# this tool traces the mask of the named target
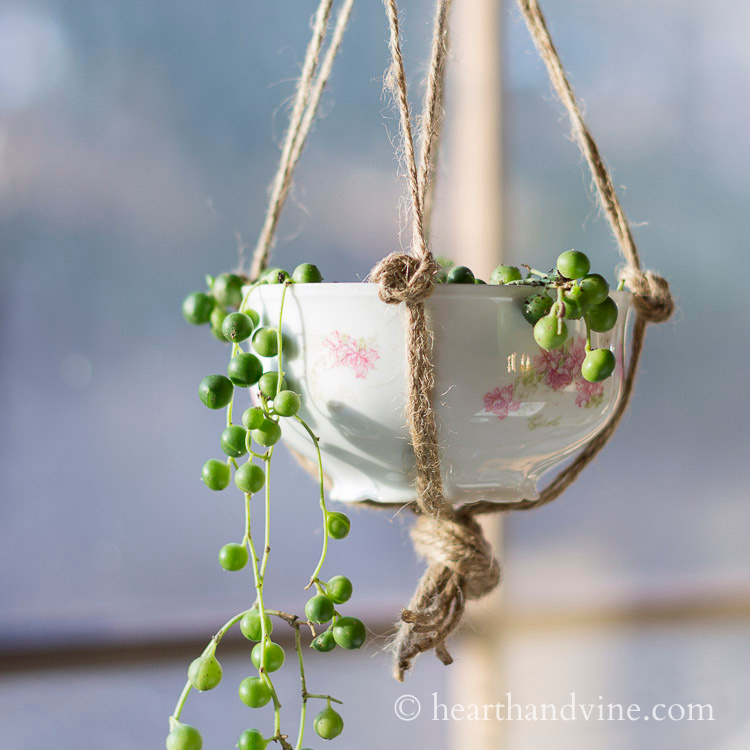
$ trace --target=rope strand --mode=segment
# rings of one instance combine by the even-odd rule
[[[675,307],[666,280],[650,271],[643,273],[632,233],[599,150],[586,125],[536,0],[517,0],[553,86],[568,112],[574,137],[591,170],[600,201],[626,263],[624,275],[633,290],[636,315],[629,363],[620,400],[607,425],[545,489],[537,500],[500,504],[480,502],[456,508],[446,501],[442,484],[437,426],[431,400],[434,377],[432,358],[433,335],[428,328],[424,302],[433,292],[436,265],[428,246],[425,209],[434,179],[433,168],[441,119],[451,0],[437,0],[428,77],[420,128],[420,161],[417,167],[396,0],[384,0],[390,31],[391,65],[385,81],[398,105],[405,166],[411,200],[412,234],[410,253],[391,253],[372,270],[371,279],[379,285],[379,297],[388,304],[406,303],[406,337],[408,375],[407,419],[417,467],[416,498],[411,507],[419,515],[411,533],[416,550],[429,564],[407,608],[403,610],[394,643],[394,676],[401,682],[416,656],[433,648],[444,665],[452,662],[445,640],[459,624],[467,600],[487,595],[500,581],[500,568],[474,516],[484,513],[536,508],[559,497],[603,448],[619,424],[631,400],[648,323],[667,320]]]
[[[546,67],[550,81],[558,97],[565,107],[576,143],[589,166],[601,205],[609,222],[619,248],[628,266],[637,270],[641,269],[640,257],[628,222],[616,192],[610,175],[594,139],[584,121],[582,113],[551,36],[544,16],[536,0],[516,0],[537,50]]]
[[[345,0],[337,17],[329,46],[320,65],[319,71],[312,88],[310,96],[310,103],[305,111],[290,159],[292,172],[299,159],[303,150],[306,138],[316,117],[318,106],[324,89],[331,75],[334,62],[342,42],[350,17],[354,0]]]
[[[448,51],[448,21],[452,0],[437,0],[429,69],[422,115],[419,119],[420,162],[417,166],[403,57],[401,50],[397,0],[384,0],[390,31],[391,66],[385,80],[398,105],[406,171],[411,198],[412,236],[410,255],[394,252],[378,264],[371,274],[372,280],[379,285],[379,297],[388,304],[406,303],[406,344],[408,379],[407,421],[415,456],[416,470],[416,504],[422,516],[412,531],[415,547],[430,563],[408,607],[402,611],[398,632],[393,645],[395,653],[394,676],[401,682],[416,655],[433,648],[445,665],[452,661],[445,644],[446,638],[460,622],[466,599],[482,596],[498,584],[499,570],[479,527],[472,519],[457,519],[452,505],[445,500],[440,469],[440,452],[437,426],[431,401],[434,382],[432,355],[433,335],[427,324],[424,302],[433,290],[437,266],[428,245],[424,207],[432,186],[434,157],[443,111],[444,77]]]
[[[426,256],[429,252],[425,238],[422,210],[422,199],[415,155],[410,106],[408,98],[406,78],[400,40],[399,17],[396,0],[384,0],[390,31],[389,47],[391,54],[391,64],[385,78],[385,85],[392,93],[398,104],[402,142],[412,203],[412,240],[411,253],[417,258]]]
[[[438,4],[434,22],[431,55],[420,133],[420,145],[421,149],[418,182],[424,223],[429,230],[429,216],[427,211],[428,197],[435,182],[434,175],[435,163],[444,113],[443,103],[443,93],[445,85],[445,71],[448,57],[449,43],[449,16],[453,0],[446,0]]]
[[[344,0],[338,14],[331,42],[316,77],[322,47],[326,36],[333,0],[321,0],[313,20],[312,36],[308,45],[300,77],[298,83],[277,171],[274,177],[264,222],[253,255],[250,271],[250,279],[256,279],[267,265],[280,216],[291,187],[294,170],[298,162],[316,114],[323,90],[331,74],[333,63],[340,46],[351,12],[354,0]]]

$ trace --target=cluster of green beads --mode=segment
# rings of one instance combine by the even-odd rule
[[[600,382],[609,378],[615,368],[615,356],[608,348],[591,349],[591,331],[606,333],[616,325],[618,314],[617,305],[609,294],[610,288],[605,278],[597,273],[591,273],[590,259],[582,252],[572,250],[560,253],[554,270],[546,274],[530,269],[525,279],[519,267],[508,265],[498,265],[489,277],[489,284],[518,286],[527,285],[544,289],[526,296],[522,304],[522,315],[532,326],[535,342],[546,351],[562,347],[568,338],[567,320],[584,320],[587,332],[586,353],[581,369],[582,377],[590,382]],[[437,283],[484,284],[467,266],[456,266],[444,259],[438,259],[440,269],[436,277]]]
[[[226,571],[239,571],[251,563],[257,593],[252,608],[236,615],[217,633],[201,655],[190,664],[186,686],[171,720],[166,745],[168,750],[201,750],[203,740],[197,728],[179,721],[184,701],[191,688],[201,691],[213,690],[222,680],[222,668],[215,654],[220,639],[236,623],[244,636],[254,644],[250,656],[257,673],[245,677],[238,686],[239,699],[251,709],[274,703],[274,731],[266,734],[255,728],[245,730],[238,739],[238,750],[263,750],[274,740],[284,748],[293,748],[280,728],[279,703],[270,675],[283,667],[287,657],[283,647],[271,639],[274,615],[293,627],[302,684],[302,714],[296,750],[302,750],[307,699],[324,699],[326,704],[313,721],[314,730],[322,739],[331,740],[343,732],[343,719],[330,703],[341,703],[331,696],[307,693],[300,639],[300,626],[309,627],[312,637],[311,647],[322,654],[338,648],[359,649],[366,640],[366,627],[358,618],[341,615],[338,608],[350,600],[354,588],[348,577],[339,574],[324,582],[318,577],[326,556],[328,539],[344,539],[351,528],[347,514],[326,510],[318,439],[299,415],[301,395],[289,387],[282,368],[282,356],[287,347],[281,331],[282,299],[278,327],[260,326],[260,314],[249,306],[253,289],[263,284],[283,284],[285,288],[294,283],[317,283],[323,280],[317,267],[308,263],[298,266],[292,275],[281,269],[269,269],[243,293],[248,280],[230,273],[207,279],[209,290],[190,294],[183,302],[183,316],[194,325],[209,325],[215,337],[232,344],[232,355],[225,374],[211,374],[202,380],[197,391],[201,402],[211,410],[227,409],[227,423],[218,440],[225,459],[211,458],[203,464],[201,475],[206,487],[219,492],[230,486],[234,467],[234,484],[245,496],[246,528],[242,541],[226,543],[219,551],[219,563]],[[312,438],[319,458],[320,500],[324,521],[324,550],[307,587],[317,592],[305,603],[304,618],[266,608],[263,582],[270,545],[267,536],[262,560],[256,553],[250,530],[250,497],[266,488],[266,514],[270,508],[269,471],[274,446],[281,438],[283,420],[296,419]],[[236,388],[257,388],[257,405],[243,410],[239,425],[232,420]],[[262,359],[275,359],[276,370],[265,370]],[[237,461],[247,455],[244,464]]]

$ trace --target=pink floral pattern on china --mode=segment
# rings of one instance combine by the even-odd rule
[[[495,388],[484,395],[483,399],[485,410],[502,420],[520,409],[523,400],[531,398],[541,385],[556,391],[573,388],[576,392],[575,405],[580,408],[596,407],[601,403],[604,391],[603,383],[590,383],[581,376],[581,368],[585,355],[585,336],[568,341],[563,347],[548,352],[541,350],[510,385]],[[529,427],[532,429],[543,424],[539,414],[529,419]]]
[[[375,363],[380,357],[376,349],[368,346],[363,339],[357,340],[345,333],[335,330],[326,337],[323,342],[329,367],[343,367],[352,369],[356,378],[365,379],[370,371],[375,367]]]
[[[509,385],[502,388],[497,388],[485,394],[483,398],[485,410],[494,414],[501,420],[506,418],[510,412],[514,412],[519,410],[521,405],[520,401],[514,400],[513,395],[514,385]]]

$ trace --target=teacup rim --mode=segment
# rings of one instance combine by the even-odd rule
[[[484,284],[480,285],[435,283],[432,297],[439,298],[461,297],[471,295],[482,298],[515,300],[522,299],[541,287],[521,285],[515,286]],[[315,296],[324,289],[326,293],[339,293],[343,296],[358,292],[372,295],[377,293],[377,285],[371,282],[362,281],[358,282],[340,282],[294,283],[287,288],[296,294]],[[634,294],[626,290],[610,289],[609,294],[619,305],[630,305]],[[264,290],[283,289],[283,284],[263,284],[255,291]],[[244,290],[248,289],[250,285],[245,285]]]

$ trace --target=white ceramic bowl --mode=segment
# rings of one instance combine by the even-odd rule
[[[620,310],[616,327],[606,334],[593,334],[592,346],[611,348],[617,358],[616,372],[602,384],[590,384],[581,377],[580,366],[584,355],[585,327],[582,321],[568,321],[569,338],[563,349],[546,353],[534,343],[532,326],[522,317],[521,303],[531,289],[484,285],[438,285],[425,305],[433,335],[436,384],[433,397],[442,451],[442,472],[446,497],[450,502],[503,501],[537,498],[537,481],[543,473],[568,458],[604,426],[622,391],[625,334],[630,310],[630,293],[612,292]],[[406,502],[414,498],[415,463],[405,419],[405,307],[385,304],[379,298],[373,283],[296,284],[287,288],[281,329],[293,344],[282,362],[290,386],[302,394],[301,416],[320,438],[324,470],[332,483],[330,498],[341,501]],[[282,286],[261,286],[251,293],[250,306],[259,311],[264,325],[277,325]],[[295,420],[283,420],[283,441],[313,462],[316,456],[309,437]]]

